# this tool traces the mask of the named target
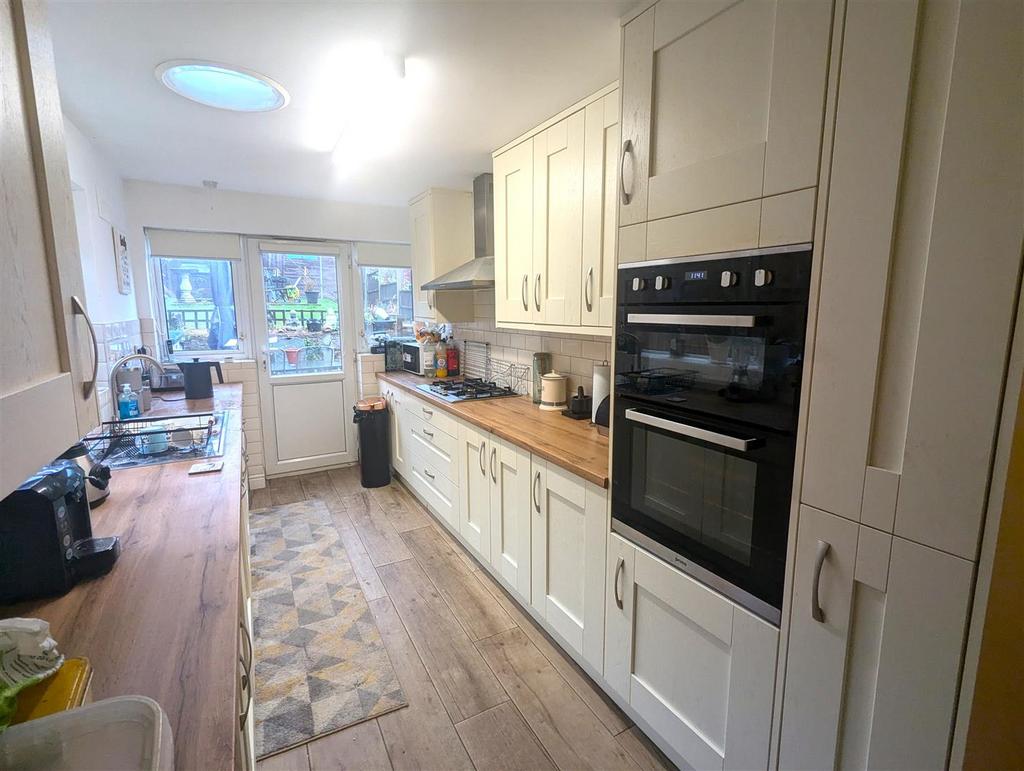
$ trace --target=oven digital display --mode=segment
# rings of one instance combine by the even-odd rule
[[[702,281],[707,279],[707,270],[697,270],[695,271],[687,271],[685,274],[685,281]]]

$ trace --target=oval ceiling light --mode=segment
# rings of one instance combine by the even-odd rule
[[[225,64],[199,60],[172,60],[160,64],[155,71],[156,78],[164,85],[179,95],[204,105],[221,109],[244,112],[266,112],[281,109],[289,102],[289,94],[279,83],[257,72]]]

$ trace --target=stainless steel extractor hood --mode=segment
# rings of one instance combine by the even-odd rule
[[[474,179],[473,189],[474,195],[474,220],[475,258],[436,278],[422,285],[422,290],[464,290],[493,288],[495,284],[494,277],[494,233],[493,174],[485,173]]]

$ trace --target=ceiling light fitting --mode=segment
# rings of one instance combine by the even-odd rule
[[[281,109],[288,104],[290,97],[282,85],[264,75],[241,67],[203,60],[172,60],[161,63],[155,70],[156,77],[165,86],[181,96],[204,105],[221,109],[242,112],[267,112]]]

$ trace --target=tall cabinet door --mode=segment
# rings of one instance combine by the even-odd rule
[[[494,158],[493,169],[495,217],[495,313],[497,321],[528,322],[533,318],[533,250],[534,140],[530,138]]]
[[[661,2],[625,25],[623,40],[622,105],[623,123],[623,191],[620,207],[620,226],[747,201],[816,184],[827,67],[832,3],[795,0],[711,0],[704,2]]]
[[[509,442],[492,437],[490,445],[489,468],[491,479],[490,511],[491,563],[508,584],[525,602],[529,603],[531,594],[531,500],[531,469],[529,452]]]
[[[531,298],[533,302],[532,320],[539,323],[579,326],[581,306],[581,271],[583,243],[583,194],[585,113],[581,110],[547,129],[534,138],[534,241]]]
[[[411,233],[412,239],[411,250],[412,256],[414,316],[418,319],[430,320],[436,318],[433,292],[421,289],[422,284],[434,277],[433,256],[432,252],[433,244],[431,201],[428,196],[424,196],[410,205]]]
[[[84,314],[84,291],[64,141],[63,121],[46,18],[46,4],[15,0],[0,10],[0,78],[4,105],[0,118],[4,149],[0,190],[4,203],[0,217],[0,251],[4,264],[5,280],[0,281],[0,362],[0,433],[7,439],[0,448],[0,498],[18,486],[28,475],[60,454],[99,423],[95,391],[95,351],[91,329]]]
[[[618,175],[617,160],[619,144],[619,95],[616,91],[585,107],[585,144],[582,277],[583,289],[581,325],[611,327],[614,319],[614,291],[616,275],[616,211]]]
[[[598,669],[603,663],[605,557],[607,534],[604,491],[565,471],[534,456],[532,460],[531,492],[533,513],[531,540],[532,548],[532,605],[569,646]]]
[[[465,540],[485,561],[490,561],[490,513],[491,485],[488,463],[490,446],[489,435],[461,422],[458,429],[458,439],[460,490],[459,530]]]

